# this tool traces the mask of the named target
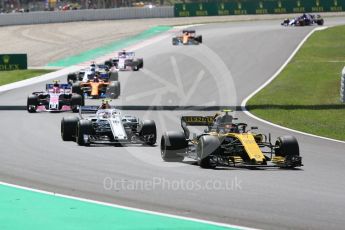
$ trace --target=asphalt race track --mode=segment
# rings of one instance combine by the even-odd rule
[[[342,229],[345,224],[344,216],[345,208],[345,144],[294,134],[299,141],[301,152],[305,166],[297,170],[268,169],[264,170],[232,169],[221,168],[216,170],[201,169],[186,159],[184,163],[166,163],[161,160],[159,147],[160,135],[164,130],[179,130],[179,116],[183,114],[213,114],[215,111],[165,110],[161,106],[200,106],[206,109],[215,106],[236,107],[245,98],[274,74],[313,27],[297,28],[282,28],[279,21],[255,21],[205,25],[196,28],[198,33],[203,35],[204,45],[189,47],[172,47],[170,37],[136,51],[138,57],[144,57],[144,69],[138,72],[121,72],[120,77],[122,94],[120,99],[114,100],[113,104],[129,106],[125,113],[137,115],[142,118],[156,120],[158,135],[157,146],[153,147],[132,146],[124,147],[99,146],[95,147],[79,147],[75,142],[62,142],[60,135],[60,121],[63,116],[74,115],[66,113],[42,113],[32,114],[19,110],[0,110],[1,131],[0,136],[1,153],[0,158],[0,181],[75,196],[134,207],[244,226],[269,229]],[[25,105],[27,95],[33,91],[43,89],[45,84],[41,83],[6,92],[0,94],[0,106]],[[272,133],[273,142],[279,136],[289,134],[289,132],[259,122],[238,111],[234,114],[242,121],[258,127],[261,133]],[[328,25],[345,23],[343,18],[331,18],[326,21]],[[139,105],[161,110],[139,110]],[[88,100],[86,104],[99,104],[99,102]]]

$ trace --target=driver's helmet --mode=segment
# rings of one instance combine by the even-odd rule
[[[58,82],[59,81],[54,81],[52,90],[54,94],[55,93],[60,93],[60,86]]]
[[[95,77],[94,75],[93,82],[99,82],[99,78],[97,74]]]
[[[225,115],[219,115],[219,116],[215,118],[215,125],[219,131],[219,132],[224,133],[230,132],[234,132],[233,120],[233,118],[232,116],[228,114],[223,114]]]
[[[60,89],[59,86],[55,86],[55,85],[54,83],[53,89],[53,93],[60,93]]]
[[[126,50],[123,50],[120,55],[122,56],[126,56]]]
[[[110,109],[111,107],[109,104],[108,100],[102,100],[102,105],[101,103],[100,109]]]

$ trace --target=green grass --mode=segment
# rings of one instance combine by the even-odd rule
[[[307,41],[293,59],[276,79],[247,102],[247,109],[257,116],[283,126],[302,131],[314,134],[341,140],[345,140],[345,105],[340,102],[340,75],[342,70],[345,65],[345,26],[339,26],[320,31],[315,32]]]
[[[3,85],[19,81],[42,75],[48,73],[52,72],[54,70],[15,70],[11,71],[1,71],[0,74],[0,86]]]

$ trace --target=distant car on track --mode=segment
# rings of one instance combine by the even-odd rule
[[[93,79],[96,75],[100,78],[99,79],[105,82],[114,81],[118,81],[118,71],[117,71],[113,68],[109,68],[109,66],[105,65],[100,65],[94,63],[90,65],[90,67],[83,69],[75,73],[72,73],[68,74],[67,78],[67,82],[71,84],[78,82],[86,82]]]
[[[139,120],[138,117],[130,115],[122,115],[121,111],[117,109],[109,107],[104,108],[92,107],[81,107],[79,117],[67,117],[62,119],[61,124],[61,136],[64,141],[76,141],[78,145],[85,146],[92,144],[143,144],[151,146],[156,143],[156,126],[154,120]],[[92,115],[84,116],[86,112]]]
[[[78,112],[79,106],[84,105],[84,100],[82,96],[77,94],[72,93],[71,85],[67,84],[59,84],[57,80],[52,84],[46,84],[46,91],[33,92],[31,96],[30,94],[27,99],[27,112],[33,113],[39,111],[52,111],[50,112],[59,111],[66,111],[71,110],[74,112]]]
[[[198,45],[202,43],[202,36],[200,35],[196,36],[196,34],[195,30],[183,30],[181,35],[178,35],[172,38],[172,44],[175,45]]]
[[[305,26],[314,25],[318,25],[322,26],[324,24],[324,20],[320,15],[304,14],[300,16],[292,19],[285,19],[281,24],[281,25],[286,26]]]
[[[135,56],[135,52],[129,52],[124,50],[120,52],[119,52],[117,57],[114,58],[109,60],[104,63],[106,65],[110,67],[108,68],[114,67],[119,70],[121,71],[130,70],[137,71],[142,68],[143,68],[144,64],[143,58],[136,58]]]
[[[271,143],[270,137],[263,134],[256,134],[251,131],[258,127],[251,127],[251,130],[246,130],[247,124],[243,123],[233,123],[234,118],[230,115],[228,110],[225,114],[212,116],[184,116],[180,119],[183,132],[170,131],[163,133],[161,140],[161,156],[164,161],[181,161],[186,157],[196,160],[201,168],[214,168],[218,166],[233,167],[258,168],[265,167],[293,168],[302,166],[302,159],[300,156],[298,143],[295,137],[291,136],[280,136],[274,144]],[[190,132],[187,126],[206,126],[207,128],[202,134],[190,136]]]

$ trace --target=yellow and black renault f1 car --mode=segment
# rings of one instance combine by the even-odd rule
[[[214,168],[218,166],[226,166],[252,168],[270,167],[289,168],[293,168],[302,166],[302,159],[299,155],[299,146],[295,137],[291,136],[282,136],[277,138],[275,144],[271,144],[271,136],[267,136],[263,134],[256,134],[251,131],[258,128],[254,127],[247,131],[247,124],[243,123],[234,123],[235,118],[228,113],[231,111],[224,111],[226,114],[217,114],[214,116],[184,116],[180,119],[183,132],[169,131],[163,133],[161,140],[161,156],[164,161],[173,162],[182,161],[185,157],[195,159],[201,168]],[[188,126],[206,126],[205,131],[199,135],[193,134],[191,139]]]

